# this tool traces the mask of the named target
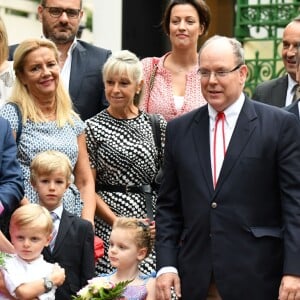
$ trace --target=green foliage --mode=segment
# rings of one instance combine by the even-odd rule
[[[4,266],[5,264],[6,257],[7,259],[10,255],[6,253],[2,252],[0,252],[0,266]]]

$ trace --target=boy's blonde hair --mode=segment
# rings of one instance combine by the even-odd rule
[[[37,177],[43,175],[49,175],[53,173],[58,171],[63,173],[68,183],[71,183],[72,170],[72,166],[70,161],[68,157],[63,153],[58,151],[52,150],[42,152],[38,153],[34,158],[31,163],[30,170],[30,179],[32,183],[36,182]]]
[[[14,212],[11,217],[9,229],[11,234],[14,227],[18,228],[29,225],[34,228],[43,230],[47,234],[51,235],[53,228],[53,224],[51,216],[47,209],[37,204],[30,203],[17,208]]]
[[[112,230],[119,228],[120,229],[129,229],[133,231],[135,235],[134,240],[135,238],[136,245],[138,249],[145,248],[147,249],[146,255],[147,257],[150,253],[152,249],[153,243],[151,236],[150,229],[149,225],[146,224],[138,219],[134,218],[126,217],[118,217],[114,223],[113,222]]]

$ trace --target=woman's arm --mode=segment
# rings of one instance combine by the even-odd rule
[[[95,193],[96,201],[96,215],[102,219],[108,224],[111,226],[117,217],[107,204],[104,201],[97,193]],[[96,170],[93,168],[91,169],[94,180],[95,182],[96,180]]]
[[[15,251],[14,247],[1,231],[0,232],[0,251],[7,253],[15,253]]]
[[[95,181],[94,181],[90,166],[89,161],[86,145],[85,134],[83,133],[77,137],[79,153],[78,154],[78,158],[74,170],[75,184],[79,190],[84,203],[82,213],[82,218],[87,220],[94,224],[94,217],[96,205],[95,192]]]

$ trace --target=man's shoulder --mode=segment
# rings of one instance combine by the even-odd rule
[[[177,132],[177,130],[190,128],[194,122],[199,123],[202,118],[208,118],[208,113],[207,104],[203,106],[195,109],[182,115],[171,120],[167,123],[167,127],[173,127]]]
[[[71,213],[65,209],[63,211],[62,218],[72,218],[72,222],[76,225],[82,227],[91,227],[92,229],[92,224],[88,221],[72,213]]]
[[[81,40],[77,40],[77,47],[80,47],[86,50],[87,51],[97,53],[106,54],[111,54],[111,50],[106,49],[101,47],[96,46],[92,44]]]
[[[272,88],[272,87],[282,83],[287,83],[288,78],[287,75],[283,75],[285,76],[282,76],[278,78],[271,79],[263,82],[257,85],[256,89],[259,89]]]

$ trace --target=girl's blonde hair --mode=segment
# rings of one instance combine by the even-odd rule
[[[70,160],[64,153],[58,151],[52,150],[42,152],[38,153],[33,159],[30,166],[30,176],[31,182],[36,182],[37,178],[42,175],[49,175],[55,172],[59,171],[63,173],[68,183],[71,183],[72,167]]]
[[[10,101],[15,103],[19,106],[22,116],[22,122],[25,123],[29,119],[34,122],[42,122],[46,120],[41,115],[39,109],[30,95],[27,89],[21,81],[21,75],[24,74],[24,68],[26,57],[32,52],[40,48],[45,47],[49,49],[54,53],[57,64],[59,55],[55,44],[51,40],[34,38],[24,40],[16,49],[14,53],[14,62],[13,66],[16,74],[16,80],[12,92]],[[73,111],[73,107],[71,99],[67,91],[66,91],[60,78],[57,88],[55,97],[56,99],[56,120],[58,127],[62,127],[67,123],[74,125],[73,117],[79,118],[77,114]]]
[[[8,59],[9,52],[8,43],[8,38],[6,28],[3,20],[0,17],[0,64],[1,64]]]
[[[11,217],[9,229],[11,233],[14,227],[20,228],[24,226],[28,226],[29,225],[36,229],[40,229],[46,232],[44,233],[51,235],[53,228],[53,224],[51,216],[48,210],[38,204],[27,204],[20,207],[15,210]]]
[[[153,246],[153,242],[151,237],[150,228],[148,224],[146,224],[138,219],[134,218],[126,217],[118,217],[114,223],[113,222],[112,230],[119,228],[120,229],[132,230],[134,232],[136,245],[138,249],[145,248],[147,249],[146,257],[147,256],[149,255],[151,251]]]
[[[108,79],[114,76],[121,76],[125,74],[129,77],[129,79],[138,84],[143,80],[143,67],[141,62],[137,56],[133,53],[127,50],[115,51],[109,58],[108,58],[103,67],[102,74],[103,72],[103,77],[104,83]],[[140,102],[142,93],[136,94],[134,98],[134,106],[138,106]]]

